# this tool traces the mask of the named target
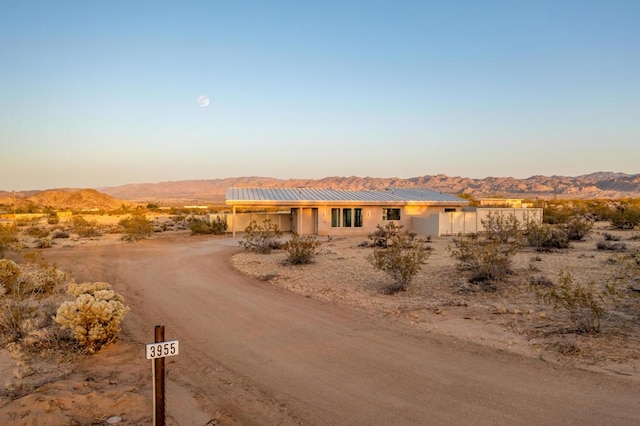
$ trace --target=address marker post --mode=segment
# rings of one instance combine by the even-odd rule
[[[147,344],[145,352],[146,359],[152,359],[152,372],[154,380],[153,392],[154,398],[154,426],[165,426],[165,366],[164,357],[176,355],[179,353],[179,343],[177,340],[171,341],[164,341],[164,325],[155,326],[155,343]]]

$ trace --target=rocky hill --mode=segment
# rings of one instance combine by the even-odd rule
[[[26,210],[29,206],[44,207],[50,206],[56,209],[83,210],[99,209],[102,210],[114,210],[124,205],[131,205],[131,201],[126,201],[120,200],[100,192],[94,189],[54,189],[56,190],[14,192],[0,191],[0,205],[9,206],[12,208]]]
[[[640,197],[640,174],[631,175],[622,173],[599,172],[575,177],[555,176],[534,176],[524,179],[518,179],[510,177],[489,177],[482,179],[459,177],[451,177],[444,175],[428,175],[406,179],[396,178],[346,177],[329,177],[317,180],[309,179],[293,179],[283,180],[265,177],[245,177],[221,179],[180,181],[144,184],[132,184],[116,187],[100,188],[102,192],[120,199],[148,202],[191,200],[196,201],[223,202],[226,189],[233,186],[252,187],[304,187],[329,188],[343,190],[376,190],[392,187],[427,187],[441,192],[453,194],[466,193],[475,197],[498,196],[524,198],[609,198]]]

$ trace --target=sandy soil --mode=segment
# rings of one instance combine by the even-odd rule
[[[36,374],[23,379],[24,391],[8,385],[13,367],[6,351],[0,351],[0,369],[10,392],[0,394],[0,424],[103,424],[120,419],[120,424],[150,424],[152,409],[150,362],[144,359],[144,344],[152,341],[154,324],[167,325],[167,339],[180,339],[181,355],[167,359],[168,380],[167,401],[168,424],[486,424],[631,424],[640,422],[639,347],[637,320],[629,327],[628,309],[639,307],[632,295],[603,325],[603,332],[597,337],[555,333],[563,324],[561,315],[536,300],[526,284],[531,273],[555,280],[559,270],[569,270],[578,280],[597,280],[612,273],[606,266],[611,254],[594,249],[598,234],[563,253],[522,252],[516,260],[516,273],[508,284],[491,293],[471,287],[454,267],[446,248],[452,241],[447,238],[435,239],[427,267],[407,291],[393,296],[380,293],[389,281],[366,263],[367,248],[357,247],[363,238],[325,241],[314,264],[302,266],[284,266],[282,252],[266,256],[240,252],[236,241],[227,238],[191,237],[184,233],[164,233],[131,245],[109,238],[84,242],[80,247],[55,247],[44,252],[61,267],[72,271],[77,281],[109,281],[132,308],[119,341],[96,354],[39,384]]]

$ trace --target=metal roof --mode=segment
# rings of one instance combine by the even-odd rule
[[[336,202],[340,203],[355,202],[369,204],[381,203],[385,204],[396,203],[402,204],[413,203],[440,203],[469,204],[464,199],[424,188],[392,188],[381,191],[373,191],[367,190],[353,191],[311,188],[251,188],[233,187],[226,190],[226,204],[278,204],[317,203],[321,202],[326,203]]]

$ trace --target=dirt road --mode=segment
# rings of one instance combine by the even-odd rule
[[[193,238],[180,238],[172,240],[153,240],[127,245],[110,245],[49,251],[47,255],[63,268],[72,270],[77,281],[108,281],[124,296],[131,309],[125,331],[140,344],[140,368],[147,368],[142,344],[152,341],[154,324],[165,324],[168,338],[180,340],[180,356],[167,358],[169,379],[200,402],[200,414],[169,399],[168,404],[180,424],[196,424],[208,410],[223,409],[231,420],[243,424],[461,424],[640,424],[640,388],[630,381],[583,371],[561,369],[542,360],[526,358],[434,334],[422,335],[408,326],[393,324],[368,314],[305,298],[240,275],[229,266],[229,257],[238,249],[234,241]]]

